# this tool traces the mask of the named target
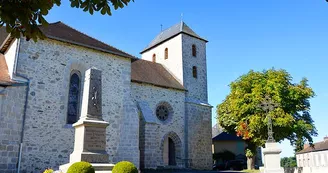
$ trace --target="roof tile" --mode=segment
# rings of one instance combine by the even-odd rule
[[[183,86],[160,64],[140,59],[139,59],[137,60],[132,61],[131,68],[131,80],[134,82],[139,82],[143,83],[152,84],[156,86],[172,88],[181,90],[185,90]]]
[[[315,142],[313,147],[309,146],[300,151],[295,154],[298,154],[312,152],[326,150],[328,150],[328,140],[324,140],[324,141],[316,143]]]
[[[5,40],[9,34],[9,33],[6,32],[6,28],[4,27],[0,27],[0,47]]]
[[[11,79],[9,73],[8,68],[5,58],[6,57],[2,54],[0,54],[0,70],[1,68],[0,73],[0,86],[8,86],[14,83]]]
[[[121,56],[129,58],[135,58],[135,57],[129,54],[102,42],[83,33],[59,21],[59,22],[52,23],[47,26],[48,27],[40,26],[41,31],[45,34],[46,37],[60,41],[68,42],[69,43],[94,49]]]

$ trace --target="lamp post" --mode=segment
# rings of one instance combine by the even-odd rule
[[[274,110],[274,109],[278,107],[278,104],[273,102],[271,98],[269,97],[271,96],[266,95],[263,101],[261,102],[260,107],[266,112],[268,120],[268,137],[267,142],[275,142],[274,138],[273,137],[272,120],[271,115],[270,117],[269,112]]]

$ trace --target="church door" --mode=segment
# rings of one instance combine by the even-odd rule
[[[169,139],[169,165],[176,165],[176,156],[175,149],[175,145],[172,139],[170,137]]]

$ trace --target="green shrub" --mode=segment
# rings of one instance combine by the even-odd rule
[[[126,161],[122,161],[118,163],[114,166],[114,167],[112,171],[112,173],[138,173],[138,170],[133,163]]]
[[[68,170],[67,173],[95,173],[95,171],[91,164],[87,162],[83,162],[84,161],[80,162],[77,162],[71,165]]]
[[[46,169],[43,173],[51,173],[55,172],[51,169],[50,168]]]

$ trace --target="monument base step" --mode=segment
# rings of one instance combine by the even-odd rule
[[[265,169],[261,170],[261,173],[284,173],[284,169],[283,168],[279,169],[267,169],[263,168]]]
[[[112,173],[112,170],[115,165],[114,164],[104,163],[90,163],[93,167],[95,169],[95,173]],[[73,163],[68,163],[64,165],[62,165],[58,168],[64,173],[66,173],[68,169]]]

